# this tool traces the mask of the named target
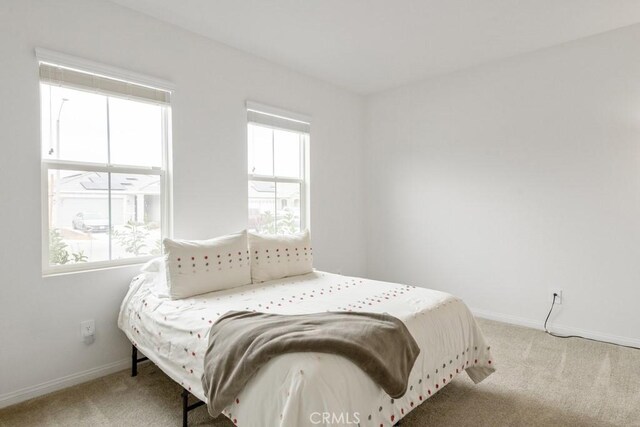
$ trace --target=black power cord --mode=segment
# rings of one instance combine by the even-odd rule
[[[559,338],[579,338],[591,341],[603,343],[638,350],[640,350],[640,348],[638,347],[627,345],[618,344],[610,342],[598,340],[581,336],[575,335],[559,335],[549,331],[547,328],[547,323],[555,305],[556,299],[558,296],[557,292],[553,294],[553,299],[551,307],[546,317],[544,324],[544,331],[548,334],[554,337]]]

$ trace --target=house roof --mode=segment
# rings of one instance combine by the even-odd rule
[[[57,187],[58,192],[68,193],[105,192],[109,190],[109,174],[104,172],[74,172],[61,177]],[[111,180],[111,192],[127,193],[159,194],[160,190],[160,177],[156,175],[128,174],[112,173],[110,178]]]

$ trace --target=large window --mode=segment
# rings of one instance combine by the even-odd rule
[[[247,103],[248,123],[248,165],[249,229],[260,233],[277,234],[288,234],[297,232],[309,226],[308,203],[309,190],[308,181],[308,168],[309,120],[302,116],[260,105]]]
[[[168,157],[170,95],[168,91],[52,63],[41,59],[40,70],[42,145],[43,239],[43,271],[48,274],[139,262],[161,253],[161,241],[169,230]]]

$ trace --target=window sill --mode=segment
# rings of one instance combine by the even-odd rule
[[[78,264],[58,266],[48,266],[43,268],[42,277],[45,278],[72,275],[83,273],[99,272],[107,270],[120,269],[128,267],[133,267],[142,265],[157,256],[146,256],[123,260],[113,261],[108,261],[87,263],[82,265]]]

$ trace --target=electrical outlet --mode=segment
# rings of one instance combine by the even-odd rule
[[[563,301],[563,293],[562,289],[556,288],[550,288],[549,290],[549,294],[550,302],[553,302],[554,294],[558,294],[557,295],[555,299],[555,304],[558,305],[562,305]]]
[[[80,325],[81,327],[81,335],[84,341],[89,344],[94,341],[95,333],[95,322],[92,318],[91,320],[82,321]]]

